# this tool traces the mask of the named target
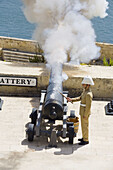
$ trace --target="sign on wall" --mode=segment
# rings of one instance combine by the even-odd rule
[[[4,76],[0,76],[0,85],[4,85],[17,86],[26,86],[33,87],[37,86],[37,78],[23,77],[12,77]]]

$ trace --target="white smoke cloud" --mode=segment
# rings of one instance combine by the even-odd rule
[[[47,0],[22,0],[24,3],[24,13],[29,22],[37,24],[36,25],[36,30],[34,31],[33,38],[37,40],[41,45],[44,51],[46,60],[47,60],[50,65],[51,65],[56,62],[60,62],[62,63],[67,62],[67,54],[69,54],[71,59],[72,64],[73,63],[78,64],[81,62],[89,63],[88,62],[93,59],[97,59],[100,55],[99,50],[100,52],[100,48],[95,45],[95,42],[96,36],[90,20],[94,17],[99,17],[103,18],[107,15],[106,11],[108,7],[108,2],[105,0]]]
[[[108,2],[105,0],[80,0],[81,3],[85,2],[86,4],[86,5],[82,12],[83,15],[90,19],[94,17],[98,17],[98,16],[102,18],[106,17],[108,14],[107,15],[106,11],[108,8]]]

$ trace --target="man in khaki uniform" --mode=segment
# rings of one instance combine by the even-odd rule
[[[78,144],[83,145],[88,144],[89,142],[89,118],[91,110],[91,105],[93,96],[90,86],[93,85],[94,85],[94,83],[91,77],[90,76],[86,76],[86,78],[85,76],[82,82],[83,90],[83,94],[82,92],[81,96],[75,98],[71,98],[67,97],[67,101],[69,102],[73,102],[80,101],[81,99],[80,108],[80,112],[79,112],[81,120],[82,137],[82,138],[77,140],[82,141]]]

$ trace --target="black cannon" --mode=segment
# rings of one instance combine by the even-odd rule
[[[77,117],[75,116],[75,112],[73,111],[70,112],[70,116],[67,116],[67,102],[66,98],[68,94],[68,92],[67,91],[63,91],[62,82],[62,66],[61,64],[57,64],[58,71],[57,76],[55,70],[52,68],[51,70],[49,84],[47,90],[48,91],[44,90],[41,91],[41,95],[40,104],[38,112],[37,113],[37,109],[35,108],[32,109],[32,113],[30,114],[31,122],[28,127],[27,131],[28,141],[32,141],[34,140],[34,136],[38,137],[47,135],[46,136],[50,137],[50,141],[49,146],[56,146],[56,140],[58,136],[61,136],[63,138],[69,137],[69,143],[73,144],[73,140],[76,135],[78,127],[79,122]],[[55,121],[57,120],[62,120],[62,124],[63,123],[60,130],[59,129],[55,129]],[[50,126],[49,129],[42,130],[42,121],[43,119],[47,126],[48,125]],[[76,123],[76,128],[75,126]]]
[[[57,64],[59,71],[58,69],[59,76],[56,76],[56,73],[54,69],[52,68],[50,75],[49,85],[48,86],[45,100],[44,105],[44,109],[42,113],[42,117],[46,119],[57,120],[62,120],[63,118],[63,97],[59,92],[63,93],[62,82],[61,77],[62,79],[62,66],[61,64]],[[54,78],[56,77],[57,79]]]
[[[105,111],[106,115],[113,115],[113,100],[111,100],[105,107]]]
[[[0,110],[2,110],[3,101],[0,97]]]

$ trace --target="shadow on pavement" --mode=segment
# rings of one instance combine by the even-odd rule
[[[38,110],[40,103],[40,98],[38,97],[33,97],[30,101],[32,108],[36,108]]]
[[[34,136],[34,140],[31,142],[28,141],[27,135],[26,134],[26,139],[25,139],[20,143],[23,145],[27,145],[29,149],[31,149],[35,151],[40,151],[53,149],[53,148],[55,149],[54,152],[55,155],[68,155],[73,154],[73,152],[80,148],[81,147],[83,146],[78,144],[79,143],[69,144],[68,141],[68,137],[64,139],[61,137],[57,137],[57,147],[49,147],[50,138],[47,136],[42,136],[38,137]],[[59,125],[57,125],[56,128],[59,129],[62,127]],[[28,122],[25,126],[26,128],[26,130],[29,124]],[[43,131],[45,128],[45,126],[43,126]],[[55,126],[54,127],[55,129]]]
[[[31,149],[37,151],[49,150],[54,148],[55,149],[54,152],[55,155],[69,155],[74,153],[72,152],[74,152],[78,149],[82,147],[82,145],[78,145],[78,143],[72,144],[67,143],[69,142],[63,142],[61,141],[57,143],[57,147],[50,147],[48,146],[49,144],[47,140],[48,140],[47,138],[43,136],[44,137],[41,137],[35,138],[33,142],[30,142],[26,139],[25,139],[20,143],[23,145],[27,145],[29,149]]]

